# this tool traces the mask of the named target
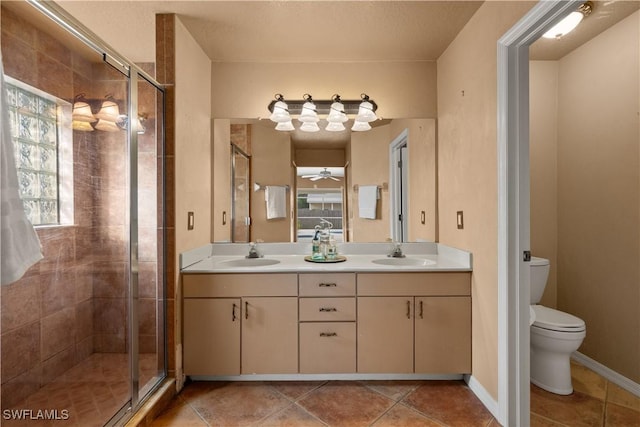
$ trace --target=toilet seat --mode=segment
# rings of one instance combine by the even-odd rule
[[[532,326],[553,331],[564,332],[583,332],[586,328],[585,323],[582,319],[567,313],[539,305],[531,305],[532,308],[535,314],[535,320]]]

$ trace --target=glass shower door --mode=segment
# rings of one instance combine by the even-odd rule
[[[251,187],[250,178],[250,157],[236,146],[232,144],[232,208],[232,242],[250,242],[250,191]]]
[[[136,79],[137,83],[137,114],[130,123],[133,128],[132,134],[137,140],[136,160],[135,167],[137,171],[137,185],[132,186],[132,196],[136,198],[137,206],[138,264],[137,289],[133,289],[134,312],[137,318],[137,325],[132,332],[136,336],[131,342],[136,342],[137,368],[133,383],[135,398],[142,399],[165,375],[165,312],[165,298],[163,268],[164,259],[163,206],[164,197],[162,176],[164,168],[163,145],[163,92],[139,74]]]

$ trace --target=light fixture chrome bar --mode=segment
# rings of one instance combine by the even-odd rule
[[[376,103],[365,94],[362,94],[362,98],[357,100],[345,100],[338,98],[343,105],[345,113],[353,115],[358,114],[359,107],[363,101],[367,101],[372,104],[374,113],[378,107]],[[287,104],[289,113],[293,115],[301,114],[303,104],[308,101],[305,99],[296,100],[284,99],[285,98],[280,99],[276,98],[269,103],[268,108],[270,112],[273,112],[275,104],[278,100],[284,100]],[[314,97],[313,102],[316,107],[317,114],[329,114],[331,105],[336,99],[322,100],[316,100]]]

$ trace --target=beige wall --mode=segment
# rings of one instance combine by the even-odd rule
[[[210,61],[176,15],[175,20],[175,119],[174,125],[175,131],[175,253],[179,254],[183,252],[209,243],[211,238],[211,137],[210,90],[211,74]],[[181,304],[175,304],[174,328],[176,348],[176,377],[181,379]],[[187,230],[187,214],[190,210],[195,213],[194,230]],[[179,280],[179,256],[172,261],[176,263],[176,280]],[[176,301],[180,301],[180,288],[176,287]]]
[[[212,149],[213,179],[212,186],[213,190],[212,205],[212,242],[223,242],[231,240],[231,170],[230,119],[214,119],[212,122],[213,134]],[[226,211],[226,220],[223,224],[223,217]]]
[[[473,254],[472,299],[472,374],[497,401],[498,383],[498,352],[497,245],[497,85],[497,40],[533,6],[528,2],[485,2],[438,60],[438,142],[439,238],[443,244],[470,250]],[[456,226],[456,211],[464,211],[464,230],[459,230]]]
[[[558,61],[530,61],[530,202],[531,208],[530,219],[531,251],[534,256],[550,259],[550,273],[541,304],[553,308],[557,307],[557,235],[558,231],[557,160],[558,78]]]
[[[343,148],[335,149],[313,149],[305,148],[303,149],[295,149],[294,152],[295,159],[294,160],[297,166],[322,167],[342,167],[346,164],[345,151]]]
[[[640,137],[639,110],[640,40],[639,29],[640,11],[636,13],[558,61],[557,172],[557,305],[559,309],[577,315],[586,321],[587,335],[579,351],[636,382],[640,382],[640,265]],[[553,153],[548,149],[547,158],[532,158],[532,181],[552,192],[554,183],[541,175],[544,167],[534,163],[553,162]],[[553,133],[555,122],[548,116],[544,133]],[[548,227],[539,233],[553,239],[553,229]],[[539,63],[531,69],[541,74]],[[536,245],[550,245],[536,238]],[[547,107],[538,104],[538,110]],[[532,212],[539,211],[532,206]]]
[[[384,183],[389,184],[389,150],[388,146],[391,141],[391,136],[389,126],[380,126],[365,132],[353,132],[351,139],[351,161],[349,170],[350,180],[348,195],[350,209],[349,214],[349,240],[357,242],[382,242],[390,237],[389,208],[389,190],[380,190],[380,197],[378,201],[376,219],[364,219],[359,217],[358,198],[358,193],[352,189],[354,185],[377,185],[382,187]]]
[[[210,242],[211,232],[211,133],[210,92],[211,70],[208,58],[178,18],[175,22],[176,46],[176,97],[175,104],[176,196],[176,249],[178,253],[201,246]],[[187,231],[187,214],[191,210],[195,215],[195,225],[194,230]]]
[[[251,173],[252,184],[256,182],[263,186],[272,185],[288,185],[293,190],[294,185],[292,172],[290,138],[287,132],[274,132],[269,128],[262,126],[252,126],[252,150]],[[251,239],[255,241],[260,240],[267,242],[286,242],[291,241],[291,204],[292,190],[287,195],[287,217],[267,220],[266,214],[265,191],[261,190],[256,192],[251,191]]]
[[[379,106],[378,114],[385,118],[436,118],[436,66],[434,61],[418,62],[344,63],[215,63],[212,66],[212,113],[214,118],[247,118],[268,117],[267,106],[276,93],[282,93],[286,99],[302,99],[303,94],[309,93],[317,99],[329,99],[334,93],[339,93],[343,99],[360,99],[361,92],[366,92]]]

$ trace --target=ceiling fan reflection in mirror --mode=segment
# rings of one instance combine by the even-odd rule
[[[324,168],[324,169],[315,174],[302,175],[301,177],[306,179],[310,179],[312,181],[316,181],[322,179],[330,179],[336,181],[340,181],[340,179],[333,176],[332,177],[331,171],[328,170],[328,168]]]

